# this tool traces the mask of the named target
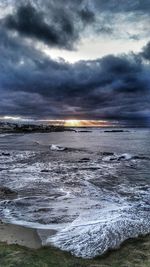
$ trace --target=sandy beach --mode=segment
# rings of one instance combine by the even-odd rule
[[[41,243],[36,230],[20,226],[8,224],[0,223],[0,267],[16,266],[49,267],[72,267],[76,266],[91,267],[113,267],[111,266],[122,267],[128,266],[133,267],[149,267],[150,261],[150,237],[148,236],[138,238],[135,240],[129,240],[122,245],[119,250],[115,250],[110,253],[108,253],[104,256],[89,260],[78,258],[71,256],[71,254],[58,250],[53,247],[41,247]],[[42,233],[46,234],[46,230]],[[19,244],[20,246],[14,244]]]
[[[27,228],[22,226],[7,224],[6,224],[2,222],[0,224],[0,242],[3,242],[8,244],[18,244],[18,245],[34,249],[37,249],[41,247],[41,241],[35,229]]]

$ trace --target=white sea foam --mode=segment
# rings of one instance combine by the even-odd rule
[[[13,134],[0,134],[0,138],[1,138],[12,135]]]
[[[65,149],[67,148],[56,145],[52,144],[50,147],[51,150],[54,151],[62,151],[67,150]]]
[[[84,137],[72,135],[68,141],[70,133],[65,136],[67,141],[63,142],[61,134],[61,140],[56,133],[52,139],[48,139],[45,147],[40,148],[33,146],[36,152],[24,151],[15,151],[7,149],[7,145],[4,146],[5,150],[0,152],[0,175],[1,187],[6,186],[15,191],[18,195],[11,199],[6,195],[0,203],[0,218],[8,222],[35,228],[43,231],[47,231],[47,240],[43,239],[43,245],[47,245],[51,244],[63,250],[69,251],[73,254],[85,258],[90,258],[102,254],[108,250],[119,246],[126,239],[150,232],[150,206],[149,173],[150,168],[149,153],[149,138],[137,138],[141,143],[135,142],[135,134],[132,139],[130,132],[127,142],[122,139],[118,147],[118,140],[101,136],[91,135],[86,140],[86,134]],[[27,135],[24,141],[27,145],[31,143],[31,135]],[[78,143],[78,148],[83,146],[88,151],[73,150],[76,146]],[[53,152],[47,151],[51,143],[57,144],[57,142],[65,146],[53,145],[49,148],[55,151]],[[73,147],[73,149],[68,149],[68,153],[58,152],[65,150],[65,147]],[[47,230],[53,230],[57,230],[52,237]],[[16,144],[21,147],[21,139],[16,139]],[[40,145],[45,141],[45,135],[40,135],[44,139],[40,139]],[[100,153],[100,151],[110,151],[114,153]],[[9,156],[4,155],[2,152],[11,154]],[[81,160],[88,157],[88,161]],[[142,145],[140,140],[144,140]]]
[[[103,159],[105,161],[117,161],[126,160],[130,160],[135,157],[131,154],[129,153],[124,153],[122,154],[115,154],[112,156],[104,156]]]
[[[127,211],[123,210],[113,210],[103,214],[97,214],[97,219],[95,216],[97,211],[94,211],[85,218],[82,217],[74,222],[63,230],[58,232],[57,234],[47,239],[47,244],[51,244],[63,250],[71,252],[74,256],[85,258],[92,258],[96,256],[100,255],[104,253],[110,249],[114,249],[119,247],[122,242],[129,238],[134,238],[141,234],[145,234],[149,233],[150,229],[150,222],[148,217],[142,218],[135,214],[129,215]],[[93,216],[95,219],[90,220]]]

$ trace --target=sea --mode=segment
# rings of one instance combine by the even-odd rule
[[[126,128],[120,131],[114,131],[114,129],[94,128],[89,129],[75,129],[75,131],[44,133],[18,134],[0,134],[0,220],[6,223],[10,223],[32,228],[36,229],[42,241],[42,246],[53,246],[65,251],[70,252],[77,257],[90,258],[103,254],[110,250],[118,248],[125,240],[150,233],[150,129]]]

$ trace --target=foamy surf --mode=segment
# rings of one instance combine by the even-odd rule
[[[90,214],[89,218],[81,218],[73,222],[70,226],[65,228],[64,230],[60,231],[55,235],[47,239],[46,244],[48,245],[52,245],[62,250],[70,252],[76,257],[89,258],[93,258],[103,254],[109,250],[115,249],[119,247],[124,241],[130,238],[135,238],[141,235],[148,234],[150,231],[150,219],[148,214],[142,218],[135,213],[130,208],[123,210],[123,207],[122,210],[113,210],[108,212],[107,215],[97,214],[97,219],[90,221],[93,215],[95,216],[94,212]],[[104,216],[101,220],[101,216]]]
[[[67,148],[56,145],[52,144],[50,147],[50,150],[55,151],[65,151],[66,149]]]
[[[5,149],[0,151],[0,190],[1,195],[0,210],[0,219],[7,222],[37,229],[41,236],[43,245],[52,245],[69,252],[78,257],[91,258],[102,254],[111,249],[118,248],[124,240],[136,237],[141,234],[146,234],[150,232],[150,188],[149,186],[150,154],[148,150],[149,138],[144,140],[142,144],[141,132],[136,136],[126,132],[127,142],[118,144],[118,138],[114,136],[108,139],[108,135],[96,133],[94,131],[89,135],[69,133],[60,136],[55,134],[51,138],[51,134],[45,135],[27,135],[23,137],[15,136],[7,146],[5,139],[1,141]],[[13,148],[17,145],[18,150],[8,149],[11,145],[13,139],[14,144]],[[29,144],[31,151],[27,149],[23,149],[21,145],[22,139],[24,143],[24,148]],[[35,146],[31,139],[45,145],[41,146]],[[67,153],[63,152],[59,153],[60,148],[68,148]],[[49,144],[60,144],[63,146],[54,145],[52,153]],[[12,194],[8,194],[7,190],[3,190],[4,186],[8,188]],[[49,230],[54,230],[53,235],[49,234]]]

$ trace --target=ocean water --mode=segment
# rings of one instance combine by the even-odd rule
[[[146,129],[127,129],[123,132],[117,133],[111,132],[107,132],[103,129],[92,129],[92,132],[74,132],[31,134],[18,134],[0,135],[0,188],[7,187],[16,193],[14,194],[0,194],[0,219],[4,221],[32,227],[37,229],[44,245],[52,245],[66,251],[70,252],[76,256],[86,258],[91,258],[104,253],[108,250],[119,247],[124,240],[137,237],[138,235],[150,233],[150,130]],[[59,150],[59,146],[66,149]]]

